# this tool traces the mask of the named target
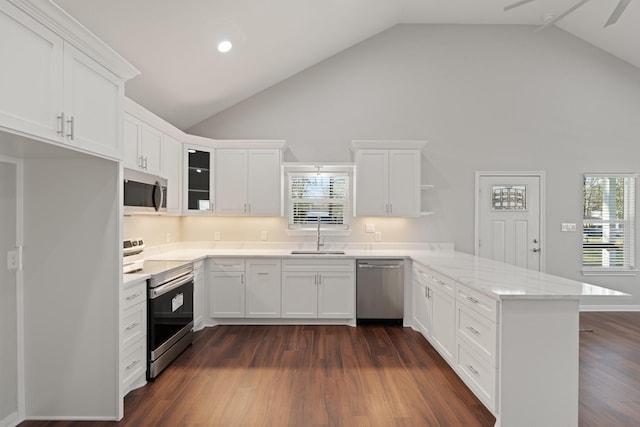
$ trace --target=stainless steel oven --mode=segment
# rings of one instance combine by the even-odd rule
[[[194,323],[193,302],[194,276],[192,263],[180,261],[157,261],[145,260],[143,271],[151,274],[148,284],[148,331],[147,340],[148,360],[147,379],[152,380],[193,342],[193,327]]]

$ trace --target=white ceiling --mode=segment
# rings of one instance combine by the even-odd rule
[[[138,68],[143,73],[126,84],[127,96],[181,129],[186,129],[248,97],[277,83],[333,55],[399,23],[480,24],[541,24],[548,15],[562,13],[579,0],[538,0],[506,12],[502,9],[516,0],[181,0],[54,0],[64,9]],[[607,28],[602,27],[620,0],[592,0],[556,24],[568,32],[640,68],[640,1],[633,1],[617,23]],[[234,50],[222,55],[216,51],[216,45],[223,37],[233,41]]]

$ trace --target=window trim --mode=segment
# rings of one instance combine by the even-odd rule
[[[583,207],[581,240],[583,238],[585,222],[584,213],[584,180],[588,177],[595,177],[618,178],[633,179],[633,189],[634,193],[631,198],[633,218],[629,219],[615,220],[597,220],[594,222],[611,223],[631,223],[631,232],[625,235],[625,240],[630,238],[630,243],[625,243],[625,246],[631,246],[629,257],[624,257],[629,260],[629,265],[609,267],[597,266],[590,267],[583,264],[584,248],[584,243],[581,241],[581,271],[583,276],[633,276],[637,275],[638,269],[638,264],[637,259],[638,255],[637,248],[637,231],[636,231],[638,216],[636,198],[638,179],[638,174],[634,173],[583,173],[582,189],[583,193],[582,200]],[[625,210],[628,208],[625,201]]]

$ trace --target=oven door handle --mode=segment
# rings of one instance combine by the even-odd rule
[[[165,294],[183,285],[190,282],[194,280],[194,274],[190,273],[190,274],[181,277],[171,281],[163,285],[156,288],[150,289],[149,294],[149,298],[153,299]]]

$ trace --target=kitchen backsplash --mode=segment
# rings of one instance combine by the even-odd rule
[[[202,242],[305,242],[316,237],[314,232],[303,235],[287,232],[287,222],[285,217],[209,217],[187,216],[183,217],[139,215],[123,217],[123,237],[143,237],[148,247],[183,241]],[[352,218],[351,232],[337,234],[324,230],[320,233],[327,242],[421,242],[440,240],[439,236],[428,236],[423,223],[430,218],[383,218],[379,217],[365,218]],[[366,224],[373,224],[375,232],[366,232]]]

